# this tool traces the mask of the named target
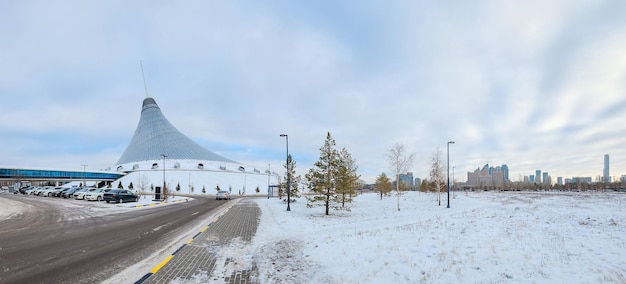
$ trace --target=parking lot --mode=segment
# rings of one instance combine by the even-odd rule
[[[43,201],[47,200],[61,204],[66,203],[75,205],[88,206],[91,208],[126,208],[151,206],[168,204],[176,202],[187,201],[193,200],[193,198],[184,196],[169,196],[166,201],[161,200],[155,201],[153,195],[142,194],[131,190],[115,189],[109,188],[79,187],[69,188],[51,187],[29,187],[12,193],[18,195],[27,196],[31,198],[38,198]],[[125,191],[133,195],[129,199],[125,199],[120,202],[116,199],[106,203],[104,196],[109,192],[116,192],[121,190]],[[4,191],[3,194],[9,194],[9,191]],[[0,212],[0,217],[4,214]]]
[[[148,267],[154,265],[149,259],[153,253],[168,249],[189,238],[192,230],[211,217],[215,210],[227,202],[210,198],[199,198],[175,197],[166,202],[154,201],[148,196],[139,198],[138,202],[111,203],[21,194],[11,194],[5,192],[0,194],[0,283],[98,283],[119,272],[121,268],[143,261]]]

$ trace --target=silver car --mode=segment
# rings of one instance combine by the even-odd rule
[[[82,188],[81,190],[74,192],[73,196],[74,196],[76,200],[82,199],[80,200],[85,200],[85,194],[92,192],[96,190],[96,188]]]
[[[42,189],[36,192],[36,195],[41,196],[50,196],[51,193],[55,188],[51,186],[47,186]]]
[[[110,189],[106,189],[100,188],[102,189],[97,189],[93,191],[90,191],[84,194],[84,199],[88,201],[100,201],[104,200],[104,193]]]
[[[218,191],[216,195],[216,200],[220,200],[225,199],[223,200],[231,199],[230,193],[227,191]]]

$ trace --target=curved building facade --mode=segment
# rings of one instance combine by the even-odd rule
[[[169,159],[187,159],[228,162],[234,163],[234,162],[217,154],[205,149],[177,130],[166,118],[153,98],[148,97],[144,99],[139,122],[134,134],[128,146],[116,164],[118,165],[136,162],[161,159],[163,154]]]
[[[231,190],[233,194],[267,193],[268,186],[280,183],[280,178],[276,173],[263,169],[259,169],[239,163],[219,155],[202,147],[180,132],[168,121],[153,98],[149,97],[143,100],[140,119],[131,141],[113,170],[127,174],[115,181],[112,187],[117,187],[121,183],[123,188],[128,188],[132,182],[134,190],[149,193],[154,187],[165,185],[170,190],[182,194],[214,194],[217,187],[226,190]]]

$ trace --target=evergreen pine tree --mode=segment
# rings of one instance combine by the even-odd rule
[[[392,185],[390,180],[386,175],[385,173],[381,173],[381,175],[376,179],[375,184],[374,186],[377,191],[380,192],[380,197],[382,201],[383,195],[387,195],[391,192],[392,188]]]
[[[335,148],[335,141],[328,131],[324,146],[320,148],[320,158],[309,171],[305,176],[308,182],[310,190],[316,195],[308,199],[309,203],[308,206],[312,206],[317,202],[322,202],[325,209],[325,215],[329,215],[329,210],[331,202],[335,201],[337,197],[335,183],[335,177],[338,165],[338,158],[339,154]]]
[[[356,163],[349,152],[344,148],[339,152],[338,161],[336,175],[336,189],[341,206],[343,208],[350,209],[345,206],[345,202],[352,203],[352,197],[355,193],[357,184],[359,177],[356,173],[357,169]]]
[[[298,186],[299,185],[301,180],[301,176],[296,176],[296,162],[292,160],[292,156],[288,155],[287,161],[289,165],[284,165],[284,167],[289,174],[290,176],[290,186],[289,184],[290,192],[290,197],[292,198],[296,198],[300,197]],[[281,188],[287,188],[287,176],[285,175],[281,184]]]

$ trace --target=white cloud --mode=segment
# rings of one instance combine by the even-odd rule
[[[358,2],[334,3],[331,11],[327,3],[259,3],[215,2],[155,3],[75,2],[59,1],[52,4],[2,4],[0,25],[7,40],[0,42],[0,97],[0,130],[16,136],[3,143],[5,149],[15,148],[14,140],[23,143],[49,132],[112,141],[105,149],[125,148],[138,120],[143,90],[138,60],[143,60],[150,95],[155,97],[167,118],[182,132],[214,151],[262,164],[282,160],[283,142],[277,135],[288,132],[294,156],[300,159],[298,166],[305,170],[316,158],[328,130],[336,139],[339,147],[346,147],[354,156],[368,181],[389,168],[383,155],[394,142],[404,143],[416,153],[415,174],[426,178],[429,158],[437,148],[444,149],[447,141],[454,140],[453,163],[461,173],[489,163],[509,163],[514,178],[539,167],[562,176],[599,174],[602,154],[610,153],[615,174],[626,173],[626,152],[623,148],[624,95],[626,66],[623,35],[626,23],[612,2],[581,2],[451,3],[389,3],[383,6]],[[5,150],[0,153],[10,162],[37,160],[25,150],[15,157]]]

